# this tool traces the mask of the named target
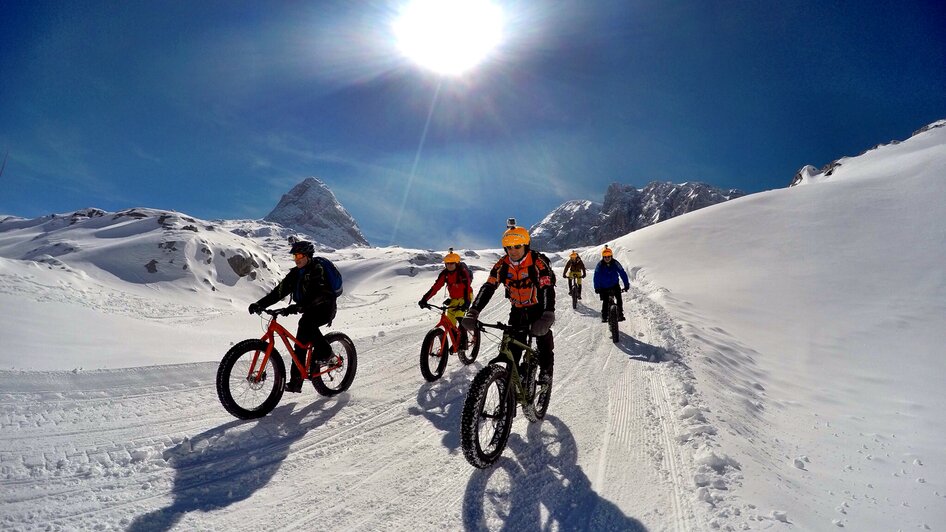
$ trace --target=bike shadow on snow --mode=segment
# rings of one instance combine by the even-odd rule
[[[616,345],[632,359],[639,360],[645,362],[655,362],[668,361],[674,358],[673,353],[666,349],[642,342],[630,335],[622,331],[619,331],[619,341]]]
[[[595,492],[587,475],[577,463],[577,444],[571,432],[560,419],[547,415],[542,422],[529,423],[525,439],[514,432],[510,436],[504,455],[490,469],[474,471],[466,489],[463,508],[464,529],[469,530],[487,530],[501,522],[500,530],[506,531],[555,529],[572,531],[615,530],[635,532],[646,532],[646,528],[640,521],[624,514],[619,507]],[[543,523],[543,508],[547,517]]]
[[[350,401],[346,396],[311,403],[294,412],[298,405],[291,403],[280,406],[263,418],[256,420],[234,420],[185,440],[176,446],[165,451],[163,456],[167,463],[176,470],[172,490],[173,500],[168,506],[137,517],[127,529],[132,532],[165,531],[175,526],[188,512],[199,511],[207,512],[221,509],[248,498],[269,483],[289,453],[291,445],[303,438],[310,430],[324,424],[338,413]]]
[[[454,371],[451,375],[446,374],[437,381],[424,383],[417,392],[417,406],[413,406],[408,409],[409,414],[426,418],[437,429],[444,432],[442,443],[452,454],[460,449],[460,425],[465,398],[471,378],[467,371]]]

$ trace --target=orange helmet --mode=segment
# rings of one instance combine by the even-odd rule
[[[460,256],[454,252],[453,248],[449,248],[449,252],[444,258],[444,263],[447,264],[452,264],[450,263],[456,264],[460,262],[461,260]]]
[[[570,255],[570,259],[574,260],[574,259],[578,258],[578,255],[576,251],[572,251]]]
[[[605,247],[602,252],[602,257],[611,257],[613,256],[613,252],[606,244]]]
[[[530,237],[528,232],[525,228],[517,226],[508,229],[503,235],[502,240],[502,245],[504,248],[517,245],[530,245]]]

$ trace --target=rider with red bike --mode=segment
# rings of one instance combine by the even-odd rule
[[[250,314],[258,314],[264,309],[289,295],[293,304],[286,308],[289,313],[302,313],[299,323],[296,337],[299,343],[304,345],[311,344],[315,362],[324,363],[333,357],[332,349],[318,327],[331,324],[337,312],[336,297],[324,268],[317,260],[313,260],[315,250],[312,243],[305,241],[295,241],[290,250],[296,264],[281,282],[267,295],[248,307]],[[285,392],[301,393],[303,378],[295,364],[290,364],[290,379],[285,386]],[[305,361],[306,348],[295,347],[296,356]]]
[[[445,314],[453,326],[458,327],[458,320],[464,316],[471,303],[473,297],[472,288],[472,277],[468,268],[461,261],[461,257],[450,248],[449,252],[444,259],[444,268],[440,273],[433,285],[418,302],[420,308],[427,308],[429,300],[446,284],[450,300],[446,303],[449,308]],[[459,349],[465,351],[468,346],[467,331],[459,325],[460,335]]]

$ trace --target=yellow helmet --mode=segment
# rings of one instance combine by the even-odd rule
[[[609,257],[613,256],[613,252],[606,244],[605,247],[602,252],[602,257]]]
[[[570,259],[574,260],[574,259],[578,258],[578,255],[576,251],[572,251],[570,255]]]
[[[504,248],[517,245],[530,245],[530,237],[528,231],[524,228],[519,226],[510,228],[503,234],[502,241],[502,245]]]
[[[449,264],[453,263],[454,264],[459,263],[461,260],[460,256],[454,252],[453,248],[449,248],[449,252],[444,258],[444,263]]]

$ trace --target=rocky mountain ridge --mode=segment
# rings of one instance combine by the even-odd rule
[[[738,189],[724,190],[703,183],[693,182],[678,184],[655,181],[640,189],[628,184],[612,183],[606,191],[603,204],[585,200],[572,200],[561,205],[530,229],[534,248],[555,251],[600,244],[647,226],[712,205],[740,197],[746,194]]]

